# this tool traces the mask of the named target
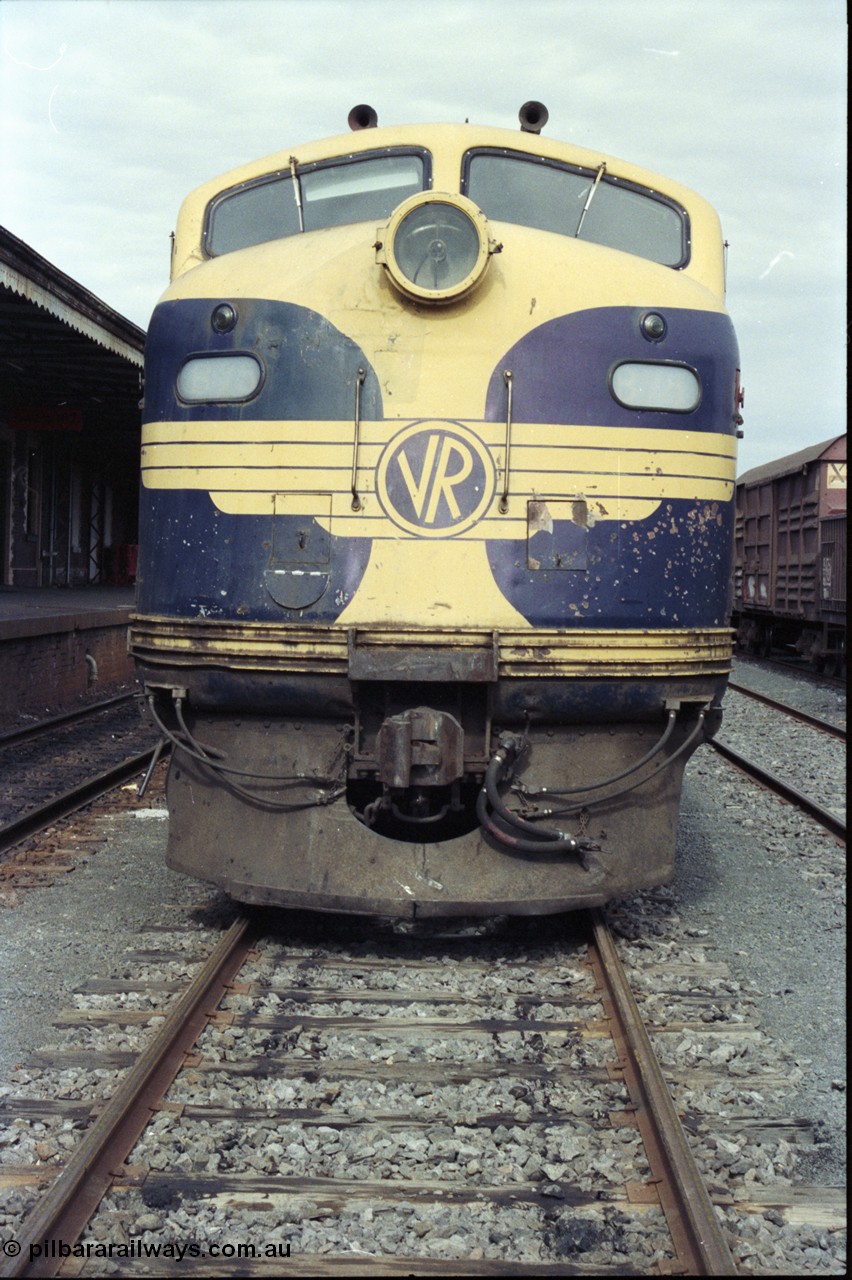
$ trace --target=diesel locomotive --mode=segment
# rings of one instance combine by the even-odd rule
[[[170,744],[168,864],[251,902],[402,917],[544,913],[589,905],[672,877],[683,765],[718,725],[733,643],[730,625],[736,441],[741,397],[736,339],[725,305],[724,246],[717,214],[683,186],[612,156],[542,137],[546,108],[526,103],[519,131],[458,123],[380,128],[371,107],[353,108],[347,134],[294,146],[202,185],[183,202],[172,244],[171,281],[151,319],[146,353],[139,567],[130,642],[151,713]]]

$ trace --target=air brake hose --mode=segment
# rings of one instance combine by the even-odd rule
[[[584,839],[578,840],[562,832],[539,827],[523,819],[504,804],[499,794],[498,785],[502,771],[517,758],[525,742],[507,734],[501,737],[500,745],[487,766],[484,783],[477,800],[476,813],[481,825],[497,840],[513,848],[539,852],[543,850],[578,852],[596,846]],[[670,765],[691,747],[703,731],[705,712],[702,708],[693,730],[666,760],[658,763],[648,774],[620,787],[609,796],[586,801],[592,805],[621,796],[650,781],[664,765]],[[503,829],[488,815],[486,802],[491,804],[497,815],[515,831],[527,832],[536,836],[537,840],[524,840]],[[662,737],[638,764],[647,763],[653,756],[658,754],[670,735],[674,724],[674,714],[670,713],[668,723]],[[635,771],[632,767],[609,781],[622,780]],[[560,812],[576,814],[582,806],[576,806]],[[573,792],[549,791],[550,795],[577,794]],[[531,794],[544,794],[544,789]],[[590,784],[595,787],[602,784]]]
[[[228,766],[211,754],[212,749],[204,747],[195,739],[186,725],[182,710],[180,697],[175,698],[175,712],[180,730],[188,741],[182,740],[166,726],[156,709],[154,694],[148,694],[148,703],[153,720],[163,735],[176,749],[211,769],[230,790],[260,807],[281,812],[292,812],[332,804],[345,794],[345,788],[330,779],[318,778],[308,774],[273,776],[253,773]],[[235,777],[247,777],[258,782],[270,781],[282,786],[296,784],[304,785],[308,783],[330,788],[325,794],[320,794],[309,800],[291,803],[260,796],[235,781]],[[216,755],[222,758],[222,753],[217,751]]]
[[[477,815],[481,825],[496,839],[514,848],[535,851],[550,849],[555,851],[576,852],[589,847],[590,841],[576,839],[563,832],[542,827],[522,818],[507,807],[500,796],[498,786],[506,766],[514,762],[523,749],[526,740],[505,733],[486,769],[483,787],[477,802]],[[673,732],[677,714],[670,710],[662,736],[643,757],[625,770],[607,780],[564,791],[546,788],[531,790],[528,794],[563,796],[580,795],[604,786],[622,782],[660,753]],[[705,713],[702,709],[694,730],[668,759],[669,765],[690,746],[703,729]],[[628,783],[601,800],[611,799],[629,792],[651,779],[661,766],[659,762],[645,777]],[[486,799],[499,818],[512,829],[508,832],[487,817]],[[534,839],[525,841],[513,832],[525,833]],[[562,812],[577,813],[582,803]],[[592,798],[585,803],[597,803]]]
[[[669,710],[666,725],[661,737],[646,754],[619,773],[595,782],[586,783],[574,788],[559,789],[549,788],[529,789],[524,793],[531,796],[546,795],[565,797],[577,795],[586,795],[588,792],[613,785],[636,772],[662,750],[674,730],[677,713],[673,710]]]
[[[485,774],[484,789],[492,809],[512,827],[537,838],[539,842],[546,841],[563,841],[567,837],[562,833],[548,830],[527,821],[507,808],[498,791],[499,776],[507,765],[511,764],[521,752],[522,744],[516,738],[506,735],[500,739],[500,745],[488,765]],[[577,841],[572,841],[575,848]]]
[[[503,802],[498,790],[498,780],[505,767],[516,759],[523,747],[523,742],[511,735],[503,735],[497,750],[487,766],[484,783],[477,800],[477,816],[481,824],[495,839],[515,849],[530,852],[548,851],[570,853],[578,853],[582,843],[568,834],[539,827],[514,814]],[[487,815],[486,801],[512,830],[507,832]],[[526,833],[535,838],[527,839],[513,832]]]
[[[583,853],[587,847],[592,847],[589,842],[581,842],[571,837],[559,838],[557,833],[549,833],[557,838],[531,840],[516,836],[500,827],[488,813],[486,792],[484,786],[477,795],[476,814],[482,828],[500,843],[517,851],[535,853],[549,852],[560,853]]]

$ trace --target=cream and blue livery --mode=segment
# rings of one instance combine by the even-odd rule
[[[465,124],[377,128],[370,108],[354,109],[350,134],[287,149],[202,186],[184,201],[174,239],[171,283],[151,318],[146,357],[138,611],[130,638],[153,713],[171,742],[169,863],[251,901],[398,915],[553,911],[591,903],[671,877],[682,768],[690,752],[715,729],[731,655],[730,596],[736,442],[740,400],[737,343],[724,303],[723,241],[716,213],[692,191],[623,161],[539,136],[544,107],[526,104],[520,133]]]

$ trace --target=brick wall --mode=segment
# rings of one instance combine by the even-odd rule
[[[127,652],[127,621],[112,614],[104,621],[81,622],[79,617],[50,619],[51,630],[44,631],[40,620],[30,628],[27,623],[17,623],[18,635],[9,635],[7,626],[0,628],[0,720],[12,722],[20,712],[39,716],[68,709],[97,693],[98,689],[122,682],[132,683],[134,676],[134,666]],[[86,654],[92,657],[97,667],[97,680],[92,684],[93,671]],[[19,634],[30,629],[34,634]]]

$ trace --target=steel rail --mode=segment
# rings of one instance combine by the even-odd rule
[[[769,771],[743,756],[731,746],[717,738],[712,738],[710,744],[714,750],[733,763],[745,773],[771,790],[784,799],[789,801],[813,817],[825,828],[841,840],[846,841],[846,824],[844,820]]]
[[[702,1177],[693,1156],[608,927],[600,911],[591,912],[593,935],[592,964],[603,995],[604,1010],[612,1025],[613,1036],[629,1093],[636,1109],[636,1120],[657,1185],[657,1192],[671,1235],[679,1263],[689,1275],[733,1276],[738,1273]]]
[[[819,672],[809,665],[805,659],[786,659],[778,657],[759,657],[755,655],[736,654],[738,661],[754,661],[779,670],[783,670],[790,674],[801,676],[812,683],[822,682],[830,686],[845,688],[847,683],[844,677]]]
[[[154,747],[144,752],[128,758],[111,768],[95,776],[0,827],[0,853],[43,829],[51,823],[67,816],[88,804],[148,767],[158,748]]]
[[[0,749],[13,745],[20,745],[27,741],[38,738],[50,730],[84,719],[133,699],[137,694],[133,691],[116,695],[110,698],[62,713],[39,722],[0,734]]]
[[[227,930],[185,993],[165,1017],[162,1027],[121,1081],[116,1090],[44,1196],[32,1210],[14,1237],[21,1250],[0,1269],[0,1277],[56,1276],[64,1260],[61,1256],[30,1257],[35,1248],[49,1255],[51,1242],[75,1243],[112,1181],[178,1072],[186,1056],[244,962],[255,939],[249,916],[239,916]]]
[[[727,688],[733,691],[745,695],[810,726],[846,741],[847,735],[846,729],[804,712],[764,694],[729,680]]]

